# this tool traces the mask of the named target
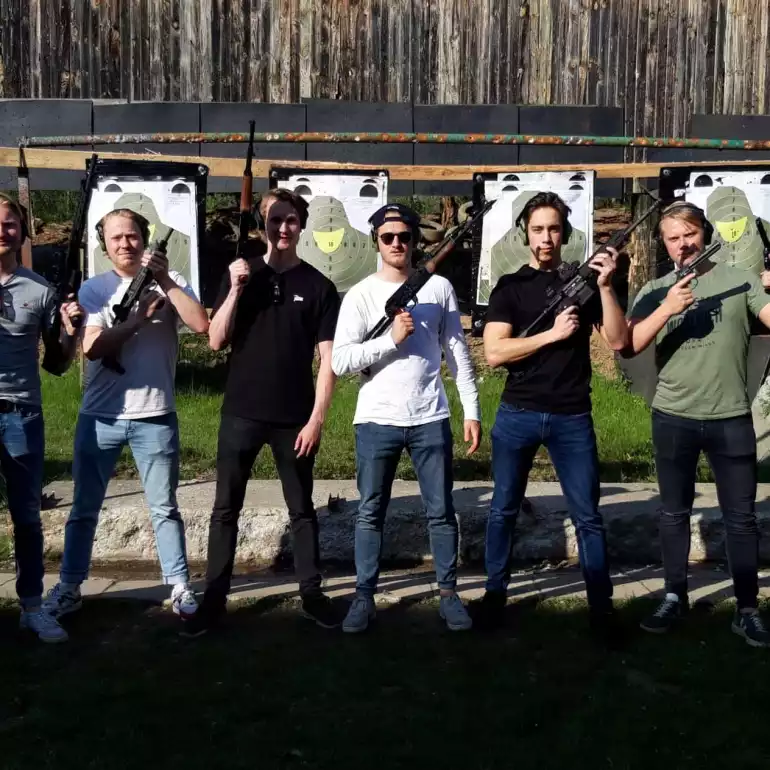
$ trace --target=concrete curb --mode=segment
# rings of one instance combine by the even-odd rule
[[[645,483],[623,484],[607,483],[602,486],[601,508],[607,529],[609,547],[615,563],[647,563],[659,561],[657,486]],[[96,560],[156,561],[154,537],[139,481],[116,481],[110,485],[98,526],[93,555]],[[558,483],[530,483],[526,493],[534,508],[520,514],[513,554],[516,559],[529,562],[577,559],[577,546],[574,528],[567,514],[567,506]],[[249,485],[240,521],[237,561],[265,567],[291,558],[291,542],[285,505],[279,481],[252,481]],[[358,497],[354,481],[317,481],[313,495],[319,516],[322,559],[351,565],[354,553],[354,526]],[[430,558],[427,529],[417,482],[396,481],[386,523],[383,557],[392,562],[421,562]],[[483,564],[485,527],[492,490],[491,482],[457,483],[454,498],[459,521],[461,562],[466,565]],[[692,530],[691,559],[696,562],[724,558],[724,532],[713,483],[697,485]],[[177,498],[186,527],[188,555],[191,561],[205,561],[209,522],[215,487],[214,481],[181,483]],[[54,495],[55,506],[42,511],[46,546],[51,556],[61,552],[65,525],[72,501],[72,483],[59,482],[49,485],[44,492]],[[762,484],[758,491],[758,516],[761,534],[760,551],[763,562],[770,562],[770,484]]]

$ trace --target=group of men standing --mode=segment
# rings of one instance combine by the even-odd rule
[[[440,594],[439,612],[449,629],[494,628],[503,622],[515,525],[535,453],[544,444],[550,455],[574,520],[593,629],[605,636],[617,634],[605,532],[599,508],[599,464],[590,402],[590,338],[594,327],[612,350],[630,356],[655,343],[660,377],[653,407],[653,439],[662,499],[661,533],[666,581],[666,598],[642,627],[655,633],[666,630],[686,612],[689,527],[698,455],[704,450],[712,466],[727,527],[727,549],[738,602],[732,629],[759,647],[770,643],[757,608],[756,446],[745,387],[750,313],[770,326],[770,301],[759,278],[721,263],[706,262],[695,281],[664,278],[644,286],[626,319],[611,284],[618,254],[610,247],[592,260],[598,290],[590,303],[560,312],[549,330],[527,337],[516,336],[540,313],[558,276],[562,245],[569,237],[569,209],[555,193],[539,193],[528,202],[519,219],[531,252],[529,265],[500,279],[490,299],[483,343],[488,364],[507,368],[508,377],[491,434],[494,489],[486,535],[487,590],[472,616],[457,594],[458,525],[452,500],[453,445],[448,402],[440,374],[443,355],[460,393],[468,455],[476,451],[482,438],[478,393],[454,290],[447,280],[435,274],[419,292],[417,305],[398,314],[386,334],[366,340],[367,332],[381,319],[387,298],[410,276],[420,216],[402,204],[385,205],[369,219],[382,267],[348,291],[341,303],[333,283],[297,256],[297,245],[308,216],[307,202],[293,192],[277,188],[264,195],[259,205],[266,227],[267,253],[230,264],[210,319],[189,287],[161,253],[147,253],[147,223],[129,208],[111,212],[100,222],[100,237],[114,270],[86,280],[78,297],[58,308],[46,282],[16,263],[25,234],[23,211],[10,199],[0,198],[0,321],[9,351],[0,362],[0,457],[14,526],[22,625],[51,643],[68,638],[59,620],[82,606],[80,586],[87,576],[99,511],[118,455],[126,443],[133,453],[149,504],[164,582],[171,586],[171,607],[185,620],[182,633],[193,638],[215,627],[224,614],[238,540],[238,521],[253,463],[266,443],[273,453],[288,509],[303,613],[322,627],[360,633],[374,620],[384,521],[399,458],[407,450],[419,481]],[[174,377],[180,325],[207,336],[212,349],[231,348],[218,440],[216,491],[209,532],[206,586],[200,605],[190,587],[183,528],[175,497],[179,470],[179,435],[174,402]],[[354,420],[359,506],[355,531],[356,595],[344,616],[322,591],[317,516],[312,502],[313,466],[337,376],[359,372],[360,387]],[[75,436],[73,505],[66,527],[60,582],[42,598],[43,552],[40,518],[43,442],[37,351],[39,335],[66,369],[76,348],[75,318],[83,319],[82,345],[89,367]],[[662,213],[659,235],[677,267],[689,264],[703,249],[710,227],[702,212],[689,204],[674,204]],[[156,280],[125,323],[116,325],[110,310],[143,264]],[[62,333],[56,340],[49,334],[56,313],[61,313]],[[104,364],[120,357],[125,373]],[[316,348],[320,362],[314,383],[313,366]]]

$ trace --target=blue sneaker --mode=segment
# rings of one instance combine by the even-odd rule
[[[761,616],[757,608],[752,610],[736,611],[732,624],[732,631],[737,634],[744,637],[747,644],[757,647],[770,647],[770,633],[765,627]]]
[[[376,615],[375,603],[372,597],[357,594],[353,601],[343,622],[342,627],[343,632],[350,633],[360,633],[367,629],[370,622],[375,619]]]
[[[445,620],[448,628],[454,631],[471,629],[472,625],[472,620],[458,595],[455,593],[449,596],[443,596],[440,598],[439,611],[441,618]]]

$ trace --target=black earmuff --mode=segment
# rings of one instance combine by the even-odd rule
[[[679,200],[672,203],[661,212],[659,219],[654,229],[654,234],[655,238],[660,239],[660,223],[668,214],[678,211],[685,211],[691,213],[699,218],[702,227],[704,231],[704,245],[708,245],[712,242],[714,231],[714,226],[707,218],[704,211],[699,207],[692,203],[683,200]]]

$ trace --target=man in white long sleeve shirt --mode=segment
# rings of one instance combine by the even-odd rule
[[[412,248],[419,230],[419,216],[407,207],[392,203],[379,209],[369,220],[382,259],[382,269],[351,288],[342,302],[332,351],[332,367],[336,375],[361,371],[361,383],[354,421],[356,437],[357,477],[360,500],[355,535],[356,595],[342,627],[345,632],[363,632],[375,615],[374,595],[378,580],[384,520],[399,459],[404,449],[410,454],[428,516],[430,543],[440,590],[440,613],[451,630],[469,630],[472,621],[455,591],[458,542],[458,530],[452,498],[452,438],[449,421],[449,407],[440,374],[442,348],[458,389],[465,414],[464,437],[469,444],[469,456],[479,447],[481,433],[479,405],[472,364],[462,328],[455,294],[448,280],[434,275],[418,293],[418,305],[397,315],[390,330],[364,343],[365,334],[383,317],[386,301],[412,272]]]

